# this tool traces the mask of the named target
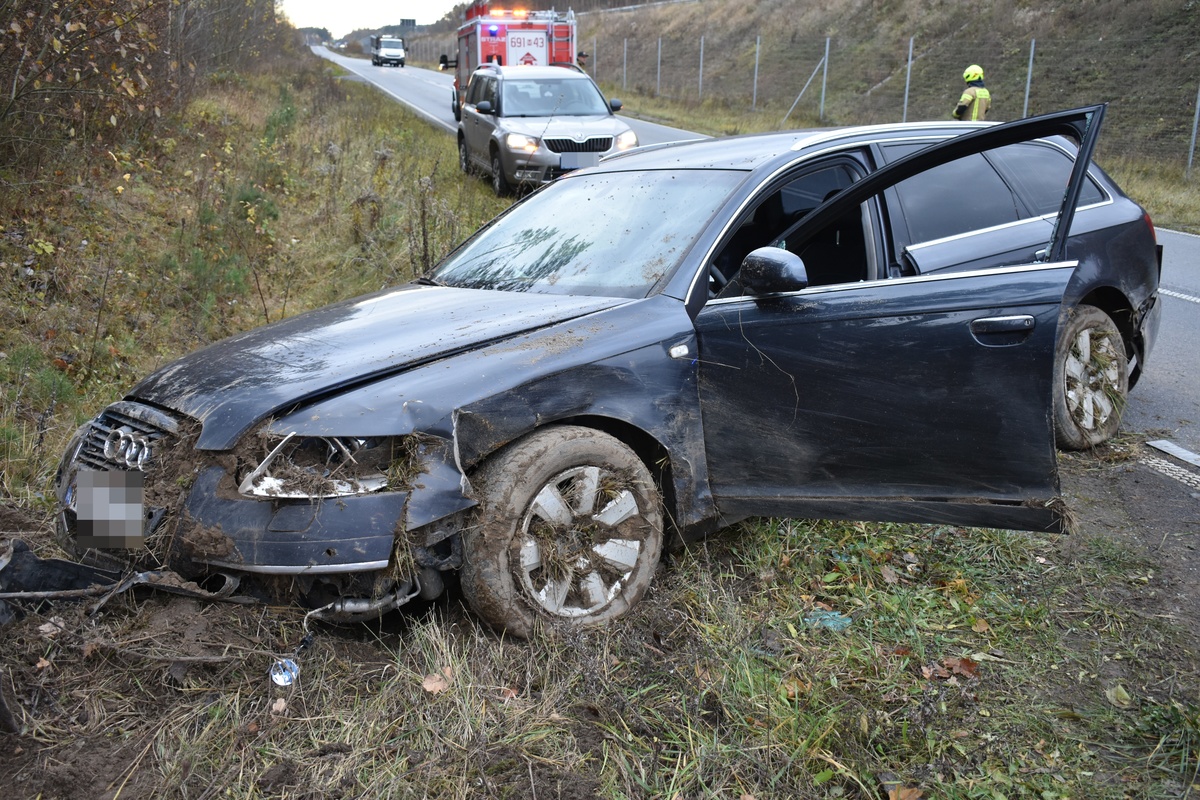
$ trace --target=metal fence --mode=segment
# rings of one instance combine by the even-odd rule
[[[1099,153],[1100,158],[1131,156],[1157,163],[1191,177],[1200,117],[1200,75],[1141,67],[1128,74],[1116,74],[1110,66],[1115,49],[1124,53],[1119,63],[1145,65],[1187,55],[1158,39],[1081,40],[1031,39],[1017,45],[990,40],[944,40],[928,43],[915,36],[899,40],[884,53],[877,43],[838,37],[799,39],[786,30],[757,33],[710,31],[698,37],[639,35],[609,14],[603,26],[590,23],[591,14],[581,21],[579,48],[588,53],[587,71],[608,88],[701,105],[713,109],[715,117],[732,120],[721,133],[740,133],[737,113],[749,111],[778,116],[777,128],[948,119],[964,86],[961,72],[971,62],[983,65],[993,104],[989,120],[1005,120],[1100,102],[1110,103]],[[436,63],[440,53],[455,53],[453,35],[414,38],[411,42],[418,60]]]

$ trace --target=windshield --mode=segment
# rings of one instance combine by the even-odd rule
[[[432,278],[440,283],[458,287],[557,294],[569,294],[639,298],[647,296],[658,281],[674,268],[709,219],[744,176],[743,172],[714,170],[643,171],[578,175],[562,179],[513,207],[510,212],[479,232],[440,266]]]
[[[583,77],[571,79],[510,79],[504,80],[501,101],[501,115],[509,117],[582,116],[608,114],[609,109],[602,95],[591,81]]]
[[[399,39],[383,39],[381,42],[381,47],[388,48],[403,48],[404,44],[403,40]]]

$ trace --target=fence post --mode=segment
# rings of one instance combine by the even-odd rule
[[[704,57],[704,36],[702,35],[700,40],[699,59],[699,69],[698,92],[698,100],[702,100],[703,92],[703,79]]]
[[[761,36],[756,36],[756,42],[755,59],[753,85],[752,100],[752,110],[756,109],[757,93],[757,86],[759,69],[760,47]]]
[[[622,91],[627,91],[627,37],[623,41],[623,51],[622,74]]]
[[[592,68],[592,74],[595,79],[599,81],[598,64],[598,58],[597,39],[594,35],[593,40],[593,47],[591,52]]]
[[[909,101],[909,95],[911,80],[911,72],[913,57],[913,51],[914,37],[910,37],[908,52],[908,57],[906,75],[906,82],[904,96],[904,101],[902,117],[902,122],[907,122],[907,109]]]
[[[661,37],[658,38],[657,53],[656,82],[656,88],[655,97],[659,96],[661,93],[661,60],[662,42]]]
[[[1025,95],[1022,116],[1023,118],[1028,116],[1028,110],[1030,94],[1036,39],[1031,39],[1030,53],[1027,74],[1027,80],[1025,90]]]
[[[1197,97],[1196,110],[1194,117],[1192,134],[1190,143],[1187,168],[1185,172],[1185,180],[1190,180],[1191,171],[1196,144],[1197,136],[1197,129],[1200,124],[1200,89],[1198,89]]]
[[[826,94],[828,65],[829,60],[830,40],[827,36],[825,46],[825,54],[823,60],[823,73],[821,99],[819,110],[819,119],[824,121],[824,110]]]

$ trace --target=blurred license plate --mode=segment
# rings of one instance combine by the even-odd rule
[[[77,516],[77,541],[83,548],[114,549],[134,549],[144,546],[145,513],[144,508],[144,473],[137,471],[97,471],[82,469],[76,474],[75,505]]]
[[[561,155],[560,166],[564,169],[577,169],[597,165],[599,160],[599,154],[595,153],[565,153]]]

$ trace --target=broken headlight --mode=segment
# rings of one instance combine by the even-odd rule
[[[300,436],[293,432],[277,442],[257,461],[242,459],[239,464],[239,492],[242,496],[281,499],[313,499],[332,498],[377,492],[390,486],[389,471],[394,471],[397,458],[404,458],[392,439],[365,439],[346,437],[322,437]]]

